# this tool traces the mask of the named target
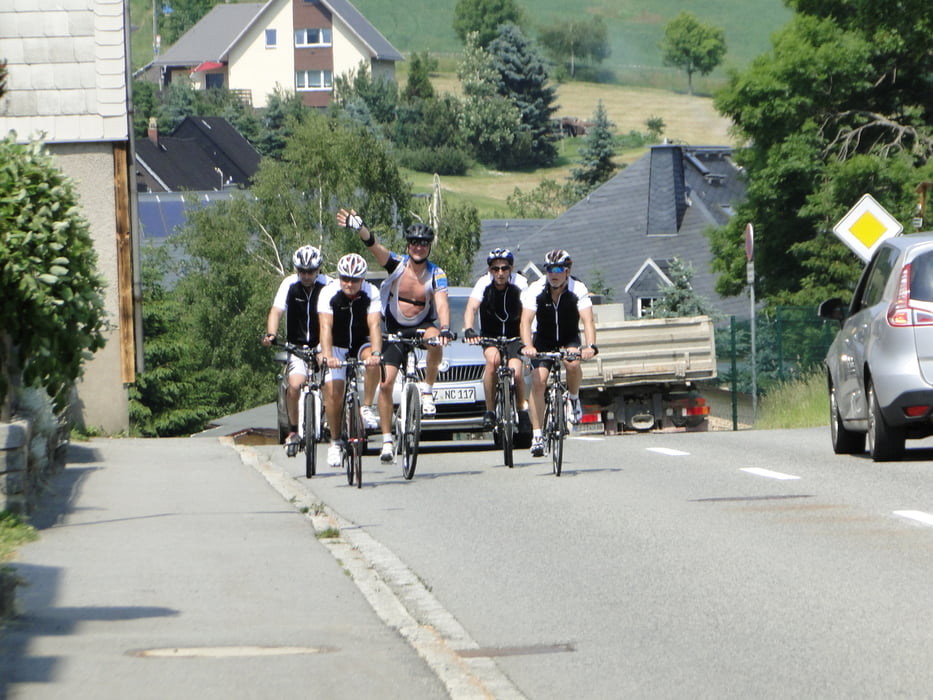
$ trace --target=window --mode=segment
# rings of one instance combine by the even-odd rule
[[[638,318],[649,317],[651,316],[651,311],[654,300],[654,298],[648,297],[640,297],[636,299],[636,315]]]
[[[312,46],[328,46],[332,44],[332,32],[331,28],[314,28],[310,29],[299,29],[295,31],[295,47]]]
[[[224,75],[221,73],[207,73],[205,83],[207,89],[219,89],[224,87]]]
[[[273,29],[265,29],[265,44],[266,48],[272,48],[276,47],[277,43],[277,30]]]
[[[316,90],[329,90],[333,87],[332,78],[332,71],[326,70],[309,70],[305,71],[296,71],[296,90],[303,90],[307,91]]]

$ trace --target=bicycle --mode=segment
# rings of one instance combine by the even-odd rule
[[[273,339],[273,345],[278,345],[305,362],[307,372],[306,378],[301,387],[298,405],[298,446],[296,452],[289,451],[290,458],[303,449],[305,456],[305,478],[312,478],[316,472],[316,446],[323,438],[323,402],[321,388],[323,381],[323,374],[326,369],[317,362],[318,349]],[[278,393],[284,401],[283,391]],[[287,377],[283,377],[283,383],[287,383]]]
[[[569,393],[563,378],[563,360],[576,360],[581,358],[580,353],[562,350],[553,352],[538,352],[535,359],[553,360],[545,388],[545,401],[543,427],[543,435],[545,439],[545,449],[551,456],[553,474],[560,477],[562,466],[564,437],[569,433],[569,422],[568,415]]]
[[[496,338],[480,337],[479,342],[482,347],[494,347],[498,349],[500,361],[496,371],[496,394],[495,401],[496,423],[494,434],[500,440],[505,465],[511,469],[514,465],[513,457],[514,437],[518,427],[518,408],[516,404],[516,395],[514,369],[509,366],[506,350],[510,343],[520,339],[501,336]]]
[[[346,471],[348,485],[362,487],[362,458],[367,442],[366,430],[362,418],[361,409],[362,405],[359,395],[357,369],[365,366],[365,362],[357,358],[347,358],[341,363],[346,371],[340,439],[343,444],[343,465]]]
[[[438,346],[442,344],[438,337],[424,339],[422,330],[418,330],[416,335],[388,334],[384,336],[384,344],[397,342],[405,346],[405,365],[399,403],[395,413],[396,453],[402,456],[403,477],[410,481],[414,475],[417,462],[421,425],[421,402],[420,377],[417,369],[415,349],[424,349],[430,346]]]

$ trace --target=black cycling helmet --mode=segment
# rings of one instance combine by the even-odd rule
[[[487,266],[491,265],[494,260],[499,259],[505,259],[510,265],[514,265],[514,256],[510,250],[506,248],[495,248],[489,252],[486,262],[487,262]]]
[[[422,223],[415,223],[408,227],[406,231],[405,237],[408,241],[417,240],[427,241],[429,243],[433,243],[435,234],[431,227]]]

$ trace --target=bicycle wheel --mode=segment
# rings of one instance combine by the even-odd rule
[[[398,448],[402,458],[403,475],[406,480],[411,480],[414,475],[417,461],[420,432],[421,413],[420,390],[416,383],[405,383],[402,399],[404,403],[402,410],[404,421],[400,421],[400,430]]]
[[[346,440],[344,456],[348,482],[351,486],[355,484],[359,489],[362,485],[362,478],[361,471],[363,450],[366,438],[362,420],[361,411],[358,401],[351,400],[346,404],[345,433]]]
[[[509,468],[514,467],[513,456],[513,442],[515,426],[514,401],[514,387],[510,376],[504,376],[499,379],[498,386],[497,417],[504,463]]]
[[[304,399],[304,438],[305,442],[304,446],[305,456],[306,478],[310,478],[314,476],[316,472],[316,454],[317,450],[319,415],[318,416],[319,405],[315,398],[315,393],[312,391],[305,394]]]
[[[565,414],[565,404],[559,388],[555,385],[549,389],[550,411],[550,418],[547,433],[548,445],[552,460],[553,473],[557,476],[561,474],[566,415]]]

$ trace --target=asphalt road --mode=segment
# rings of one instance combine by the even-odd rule
[[[438,644],[464,657],[493,697],[563,698],[932,697],[933,679],[933,442],[913,443],[904,461],[877,465],[866,457],[832,455],[827,428],[806,430],[647,434],[572,439],[567,443],[563,476],[553,477],[549,461],[517,452],[515,469],[506,469],[489,444],[458,442],[426,446],[413,481],[403,480],[400,465],[383,466],[375,455],[364,458],[364,488],[349,488],[344,473],[325,466],[321,449],[318,476],[306,481],[300,459],[288,460],[277,444],[238,448],[282,488],[308,490],[313,501],[324,504],[342,536],[333,542],[335,557],[355,555],[362,589],[366,571],[385,581],[412,616],[439,636]]]

